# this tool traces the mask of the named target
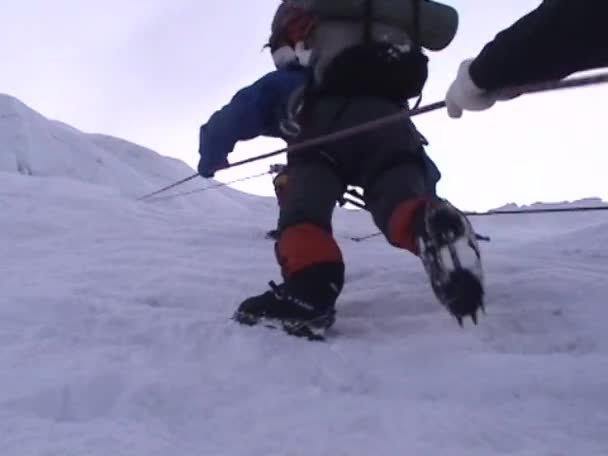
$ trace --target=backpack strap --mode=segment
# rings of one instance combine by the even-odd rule
[[[364,5],[364,29],[363,40],[366,44],[372,42],[372,36],[373,14],[373,0],[365,0]]]
[[[420,44],[421,28],[421,7],[420,2],[425,0],[413,0],[413,9],[414,19],[413,28],[414,26],[412,39],[417,51],[422,52],[422,48]],[[421,105],[422,99],[422,93],[421,91],[412,109],[417,109]]]
[[[420,0],[413,0],[413,9],[414,19],[413,28],[414,26],[413,33],[413,40],[416,47],[421,48],[420,44],[421,28],[421,9]]]

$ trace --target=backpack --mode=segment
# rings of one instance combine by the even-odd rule
[[[274,17],[272,27],[271,48],[279,49],[278,42],[282,43],[282,55],[287,57],[282,63],[310,66],[313,93],[333,95],[368,95],[388,97],[403,103],[409,99],[420,96],[428,76],[428,59],[423,49],[440,50],[448,46],[456,34],[458,23],[458,14],[454,9],[446,5],[426,0],[283,0]]]

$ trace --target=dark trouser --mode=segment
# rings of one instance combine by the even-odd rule
[[[315,282],[326,280],[343,287],[343,263],[340,250],[332,236],[332,214],[337,202],[349,184],[363,188],[366,205],[375,223],[391,244],[414,252],[412,228],[414,211],[425,201],[435,196],[435,185],[439,178],[439,171],[425,153],[418,133],[410,122],[404,121],[308,150],[297,151],[288,157],[289,171],[288,189],[285,203],[281,206],[279,224],[281,235],[276,247],[277,255],[286,283],[303,271]],[[317,102],[307,113],[307,119],[303,123],[303,140],[325,134],[398,112],[400,107],[391,102],[376,98],[359,98],[349,100],[333,98]],[[323,275],[307,274],[314,269],[323,270],[325,276],[331,264],[340,265],[325,280]],[[310,283],[300,288],[319,289],[319,283]],[[324,300],[318,296],[310,296],[310,300]]]
[[[332,234],[332,215],[337,202],[343,194],[346,188],[344,182],[331,165],[322,160],[295,164],[289,169],[289,193],[280,211],[279,226],[281,230],[298,224],[310,223],[315,225]],[[375,224],[390,241],[389,227],[391,216],[402,202],[414,199],[431,197],[435,195],[435,186],[426,176],[423,164],[406,162],[384,171],[372,181],[369,186],[363,188],[366,206],[373,218]]]

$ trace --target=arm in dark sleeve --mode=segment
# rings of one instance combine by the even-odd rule
[[[579,71],[608,66],[608,0],[544,0],[540,6],[497,35],[494,40],[486,45],[470,66],[470,75],[475,84],[482,89],[489,91],[531,83],[552,80],[558,80]]]

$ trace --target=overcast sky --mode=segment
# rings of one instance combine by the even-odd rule
[[[268,37],[269,25],[278,0],[224,0],[215,2],[195,0],[0,0],[0,92],[11,94],[48,117],[64,121],[84,131],[111,134],[147,146],[163,154],[178,157],[195,168],[198,158],[198,128],[212,112],[226,103],[235,92],[273,68],[269,54],[261,49]],[[608,87],[529,96],[501,104],[484,113],[466,114],[462,120],[451,120],[444,111],[418,117],[416,122],[431,143],[428,150],[443,172],[440,193],[465,209],[484,209],[510,202],[556,201],[591,196],[608,197],[608,140],[606,127]],[[431,54],[431,72],[422,104],[442,100],[461,60],[476,54],[498,31],[538,5],[538,0],[512,0],[506,1],[461,0],[448,2],[460,10],[460,30],[452,45],[444,52]],[[232,160],[282,147],[282,141],[263,139],[239,144]],[[268,179],[257,179],[237,187],[261,194],[273,193]],[[267,168],[267,163],[217,175],[224,180],[253,174]]]

